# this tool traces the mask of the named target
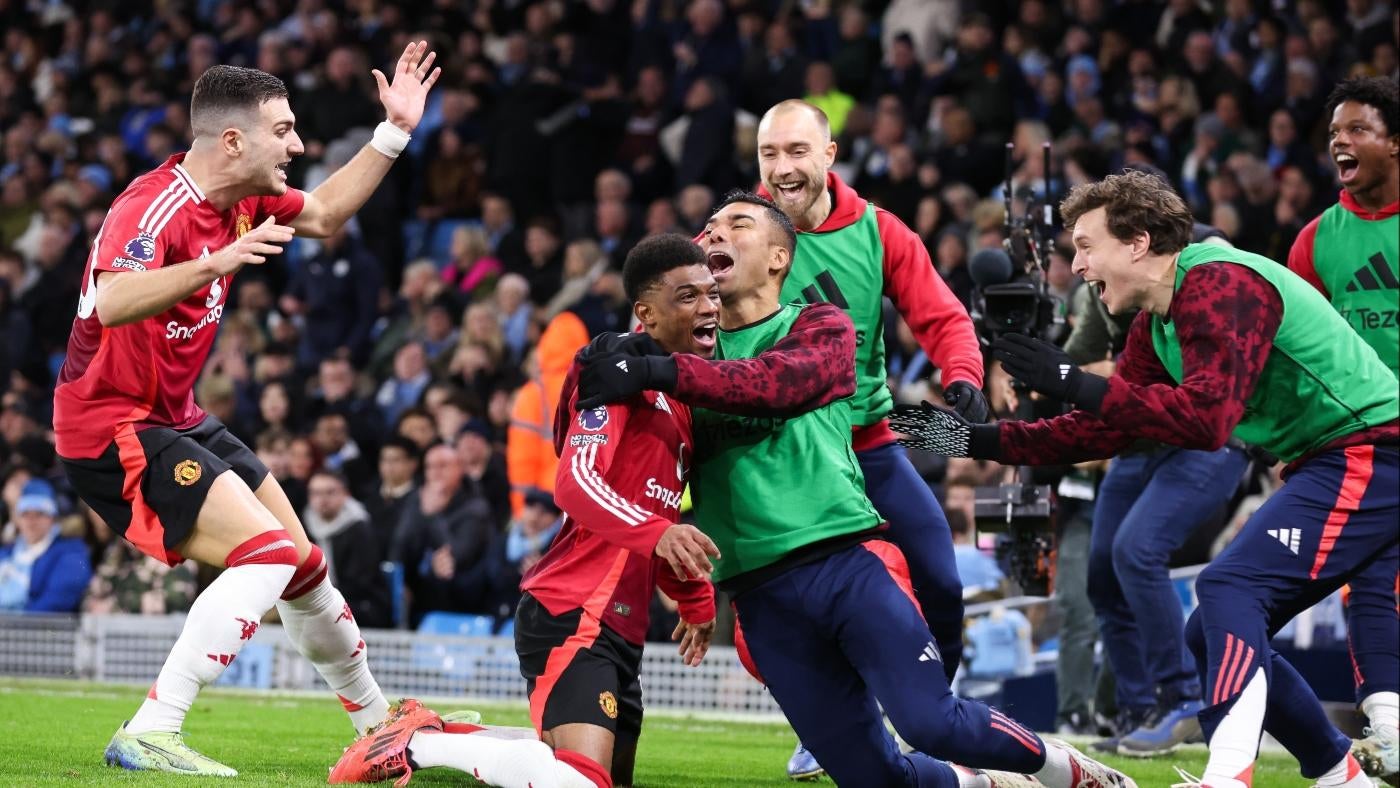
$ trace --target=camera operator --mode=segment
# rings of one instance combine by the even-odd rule
[[[1238,442],[1215,451],[1186,450],[1142,440],[1112,460],[1095,491],[1094,473],[1073,475],[1060,485],[1060,536],[1055,596],[1065,615],[1070,637],[1062,636],[1062,667],[1056,678],[1069,679],[1061,690],[1060,723],[1080,728],[1090,688],[1071,677],[1091,675],[1082,663],[1086,645],[1074,626],[1078,590],[1087,587],[1087,596],[1099,620],[1099,635],[1116,679],[1115,735],[1094,744],[1096,750],[1144,756],[1165,753],[1199,734],[1200,686],[1194,661],[1184,646],[1182,608],[1169,577],[1169,557],[1234,496],[1250,460]],[[1087,371],[1104,376],[1112,374],[1114,357],[1121,351],[1135,313],[1111,316],[1092,288],[1079,288],[1071,299],[1072,330],[1064,348],[1072,360]],[[1216,228],[1197,224],[1194,240],[1231,245]],[[1084,517],[1092,515],[1087,564],[1082,558]]]

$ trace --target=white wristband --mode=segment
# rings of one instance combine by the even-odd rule
[[[377,126],[369,143],[375,150],[392,159],[396,159],[406,147],[412,136],[391,123],[384,121]]]

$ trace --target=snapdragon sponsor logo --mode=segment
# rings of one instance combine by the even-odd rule
[[[173,319],[166,324],[166,338],[170,340],[189,340],[198,332],[211,325],[217,325],[221,319],[224,309],[224,304],[219,304],[210,309],[196,324],[189,326],[183,326]]]
[[[682,492],[671,490],[657,482],[654,477],[648,479],[646,483],[646,497],[659,501],[664,505],[676,510],[680,508],[682,497]]]

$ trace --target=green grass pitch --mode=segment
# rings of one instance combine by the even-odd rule
[[[185,730],[192,746],[240,771],[237,780],[197,779],[111,769],[102,764],[102,751],[116,726],[137,707],[144,693],[140,687],[0,678],[0,786],[118,785],[153,786],[319,785],[351,736],[347,719],[330,693],[323,698],[216,691],[205,692],[190,714]],[[703,788],[709,786],[792,786],[782,771],[794,742],[793,734],[782,725],[722,722],[657,714],[648,715],[641,740],[635,785],[647,788]],[[1200,746],[1152,762],[1116,758],[1113,763],[1133,776],[1142,788],[1165,788],[1176,780],[1173,764],[1198,774],[1206,758]],[[1268,788],[1305,788],[1311,783],[1298,776],[1296,763],[1284,755],[1266,755],[1255,770],[1255,785]],[[436,769],[415,774],[412,786],[476,785],[475,781],[455,771]],[[528,725],[522,706],[479,707],[488,722]],[[439,710],[459,707],[437,704]],[[814,785],[832,786],[829,779]]]

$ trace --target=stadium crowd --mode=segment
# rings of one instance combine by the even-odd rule
[[[195,392],[199,403],[257,449],[326,553],[333,577],[365,627],[414,625],[435,609],[509,619],[521,579],[560,528],[550,431],[561,380],[574,353],[599,331],[627,329],[629,310],[619,271],[628,250],[645,235],[699,231],[719,194],[757,182],[756,119],[776,101],[802,97],[828,113],[843,179],[917,231],[942,277],[966,305],[972,299],[971,254],[1003,242],[1002,147],[1016,142],[1011,187],[1017,197],[1044,191],[1041,143],[1054,141],[1050,196],[1132,164],[1165,171],[1202,222],[1215,226],[1236,246],[1283,262],[1300,228],[1336,199],[1335,171],[1325,154],[1325,95],[1338,80],[1360,74],[1395,76],[1400,12],[1377,0],[1218,3],[1088,0],[1019,2],[771,0],[491,0],[398,4],[372,0],[158,3],[0,2],[0,395],[0,480],[3,484],[0,610],[166,613],[189,608],[199,582],[190,564],[168,568],[117,538],[72,495],[56,462],[50,428],[53,385],[68,339],[87,255],[113,197],[138,175],[187,147],[192,83],[213,63],[254,66],[284,79],[307,152],[290,166],[290,183],[310,189],[357,151],[380,118],[369,74],[415,38],[431,40],[445,72],[404,158],[347,229],[321,242],[299,241],[281,258],[243,270],[229,299],[215,353]],[[943,496],[980,588],[1001,582],[971,544],[968,488],[1000,478],[993,464],[918,458],[925,477]],[[890,382],[906,400],[928,395],[929,359],[891,315]],[[1061,253],[1047,271],[1051,290],[1069,305],[1080,285]],[[993,367],[987,397],[1003,416],[1014,412],[1017,394]],[[1060,697],[1065,715],[1087,708],[1087,686]],[[669,633],[675,620],[656,616],[653,632]]]

